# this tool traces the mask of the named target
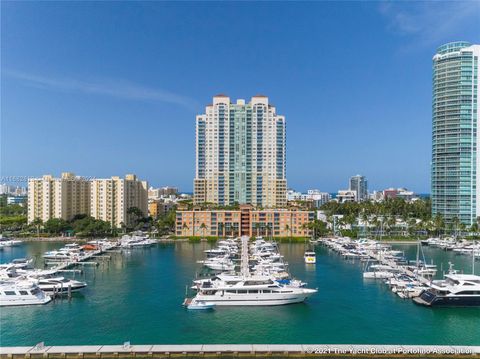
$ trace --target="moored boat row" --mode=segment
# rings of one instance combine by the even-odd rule
[[[427,263],[419,244],[416,260],[407,260],[401,251],[392,250],[391,246],[367,239],[355,240],[337,237],[324,239],[320,242],[345,257],[351,259],[359,259],[365,262],[363,277],[367,279],[378,279],[383,281],[400,297],[405,299],[410,298],[417,304],[428,306],[480,306],[480,276],[472,274],[459,274],[450,262],[450,269],[441,281],[433,279],[437,273],[436,265]],[[476,243],[470,243],[463,248],[473,248],[470,252],[472,259],[472,272],[474,272]],[[429,240],[428,245],[436,245],[434,240]],[[422,260],[419,258],[422,252]]]
[[[216,306],[273,306],[303,302],[318,290],[305,288],[306,283],[292,279],[288,273],[288,265],[280,254],[276,243],[266,241],[259,237],[250,243],[248,237],[220,241],[218,248],[205,251],[208,258],[200,263],[210,269],[216,269],[222,272],[212,277],[194,280],[192,289],[196,291],[196,295],[192,298],[186,298],[184,305],[190,309],[210,309]]]

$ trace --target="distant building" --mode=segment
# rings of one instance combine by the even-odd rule
[[[352,190],[339,190],[337,194],[336,199],[339,203],[354,202],[356,201],[357,197],[356,191]]]
[[[27,194],[27,188],[18,186],[13,186],[5,184],[0,184],[0,195],[4,195],[21,196],[26,196]]]
[[[287,202],[302,201],[307,201],[312,203],[312,207],[316,208],[320,207],[331,200],[331,195],[325,192],[321,192],[316,189],[311,189],[306,192],[308,193],[303,193],[295,191],[292,188],[287,191]]]
[[[246,205],[242,205],[239,210],[203,210],[197,209],[191,210],[177,211],[176,216],[176,236],[212,236],[216,237],[235,236],[245,235],[250,236],[266,236],[281,237],[296,236],[305,237],[310,235],[310,231],[307,224],[314,220],[315,214],[313,211],[300,211],[284,209],[275,209],[255,210],[252,206]]]
[[[324,192],[322,192],[316,189],[311,189],[313,190],[308,190],[307,193],[306,199],[314,202],[314,207],[316,208],[320,208],[323,204],[327,203],[332,200],[330,193]]]
[[[213,104],[206,106],[205,114],[197,115],[196,120],[196,172],[194,182],[194,202],[198,204],[206,202],[222,205],[247,204],[264,207],[286,207],[286,136],[285,117],[277,114],[276,109],[269,101],[268,97],[260,95],[254,96],[249,103],[239,99],[233,104],[226,95],[218,95],[213,98]]]
[[[288,189],[287,192],[287,201],[296,201],[301,200],[303,199],[305,195],[300,192],[296,191],[292,189]]]
[[[30,223],[38,218],[44,222],[50,219],[55,218],[70,220],[76,215],[89,213],[90,197],[90,184],[88,180],[76,176],[72,173],[62,173],[61,178],[55,178],[50,175],[45,175],[41,178],[31,178],[28,182],[28,222]]]
[[[141,211],[144,216],[148,216],[148,186],[147,182],[138,180],[136,176],[132,174],[128,174],[123,178],[114,176],[108,179],[95,179],[91,181],[91,198],[90,215],[95,218],[111,223],[112,227],[119,228],[123,225],[128,227],[134,224],[134,215],[128,213],[130,208],[136,207]]]
[[[176,196],[178,193],[178,188],[176,187],[165,186],[165,187],[156,188],[150,187],[148,190],[148,198],[151,199],[158,199],[172,196]]]
[[[318,210],[316,214],[317,214],[316,219],[323,222],[327,222],[328,220],[327,215],[324,211]]]
[[[376,202],[383,201],[384,197],[384,195],[383,191],[373,191],[373,192],[369,194],[369,199]]]
[[[355,191],[356,193],[355,201],[360,202],[358,201],[363,201],[368,199],[368,188],[367,181],[366,177],[359,175],[355,175],[357,176],[352,176],[350,179],[349,186],[349,190],[351,191]]]
[[[27,196],[25,195],[19,195],[15,196],[8,196],[7,199],[7,203],[8,205],[13,204],[24,205],[27,201]]]
[[[150,198],[148,205],[148,209],[149,215],[153,218],[157,218],[163,215],[166,215],[169,211],[171,209],[175,207],[175,203],[171,202],[165,202],[162,200],[151,200]]]
[[[480,179],[479,172],[480,164],[479,119],[480,89],[478,85],[480,62],[480,45],[473,45],[464,41],[448,43],[439,47],[433,57],[432,148],[431,175],[431,185],[432,215],[441,214],[446,222],[451,222],[455,218],[468,225],[475,223],[480,214]]]

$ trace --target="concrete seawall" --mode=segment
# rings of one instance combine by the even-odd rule
[[[334,345],[312,344],[296,345],[235,344],[223,345],[127,345],[123,345],[58,346],[46,346],[42,344],[32,347],[0,347],[0,359],[41,358],[95,358],[99,359],[104,358],[110,359],[119,358],[202,358],[206,357],[227,358],[233,357],[252,358],[260,358],[264,357],[275,358],[295,357],[300,358],[308,357],[335,358],[365,358],[369,357],[388,358],[410,357],[421,358],[429,357],[436,358],[471,358],[480,357],[480,346],[444,346],[390,345]]]

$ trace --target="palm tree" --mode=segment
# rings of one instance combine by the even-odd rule
[[[412,218],[407,221],[407,230],[410,235],[413,235],[413,233],[412,229],[415,230],[417,225],[416,219]]]
[[[286,230],[289,234],[291,239],[291,229],[289,225],[287,223],[285,226],[285,232]]]
[[[41,219],[37,217],[38,218],[35,218],[32,222],[32,226],[33,224],[36,228],[37,232],[37,238],[38,240],[39,236],[40,227],[43,223]]]
[[[456,216],[452,219],[452,221],[451,226],[452,224],[452,228],[454,231],[454,235],[456,238],[458,234],[458,230],[461,223],[460,219]]]
[[[207,227],[206,227],[205,223],[202,223],[200,226],[200,227],[202,230],[202,236],[205,237],[205,231]]]
[[[444,231],[445,225],[444,219],[443,218],[441,214],[436,214],[434,218],[433,219],[433,226],[438,236],[440,232],[440,230]]]
[[[256,230],[256,237],[259,237],[259,232],[260,224],[257,222],[256,221],[253,225],[254,230]]]
[[[185,223],[183,223],[182,230],[183,231],[190,229],[189,228],[187,224]]]
[[[389,216],[387,219],[386,223],[388,227],[389,232],[391,233],[392,228],[395,228],[396,224],[396,220],[395,216]]]
[[[365,210],[363,210],[361,215],[361,219],[363,223],[364,233],[365,237],[366,236],[367,228],[369,224],[368,218],[369,219],[368,215]]]

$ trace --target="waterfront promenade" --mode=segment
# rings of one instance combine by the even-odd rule
[[[415,345],[375,345],[295,344],[289,345],[277,344],[273,345],[259,344],[240,344],[220,345],[216,344],[200,345],[131,345],[127,342],[123,345],[58,346],[45,346],[41,343],[32,347],[0,347],[0,359],[42,358],[133,358],[206,357],[241,357],[245,358],[252,357],[296,357],[300,358],[307,357],[327,357],[344,358],[379,357],[387,358],[399,356],[416,358],[420,357],[445,358],[453,357],[458,358],[470,358],[480,356],[480,346],[437,346]]]

